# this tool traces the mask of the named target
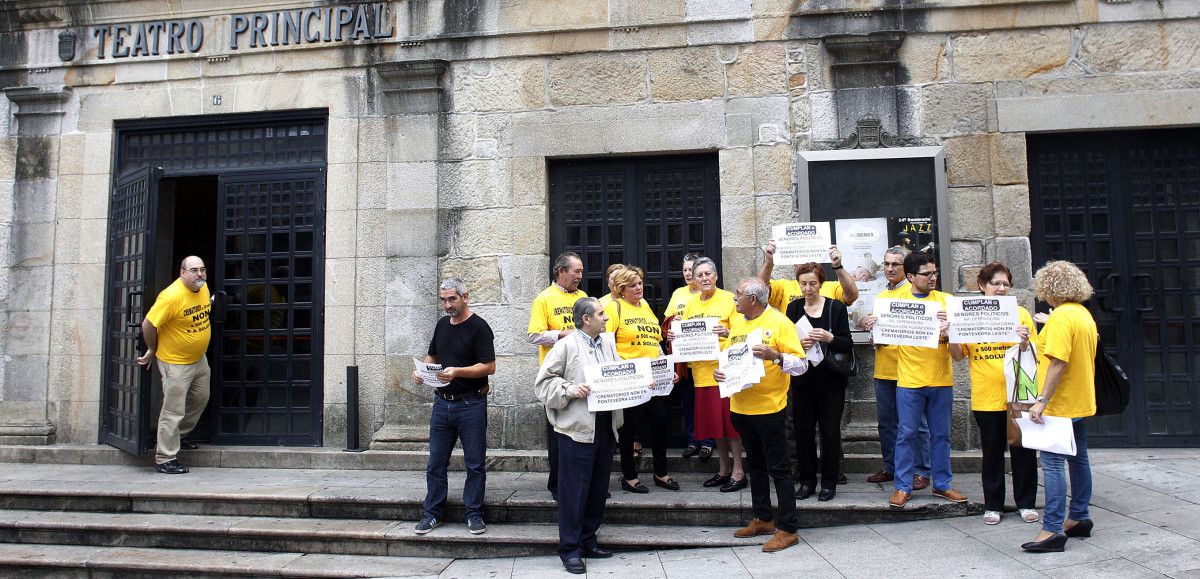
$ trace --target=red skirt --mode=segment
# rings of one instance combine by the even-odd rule
[[[740,435],[734,427],[730,418],[730,399],[721,397],[719,387],[714,385],[707,387],[695,387],[694,427],[694,438],[700,440],[718,438],[727,438],[740,439]]]

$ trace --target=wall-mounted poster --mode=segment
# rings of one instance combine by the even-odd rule
[[[887,281],[883,274],[882,265],[885,251],[891,245],[888,233],[888,220],[884,218],[865,218],[863,219],[840,219],[835,221],[836,243],[843,255],[842,264],[852,275],[859,291],[859,298],[849,307],[850,325],[852,329],[858,328],[860,319],[871,313],[876,295],[885,288]]]

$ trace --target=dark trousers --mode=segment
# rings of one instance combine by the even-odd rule
[[[982,485],[984,493],[985,510],[1003,511],[1005,495],[1005,465],[1004,454],[1007,446],[1011,457],[1013,492],[1016,506],[1020,509],[1034,509],[1037,487],[1037,468],[1038,464],[1036,451],[1020,447],[1009,446],[1007,442],[1007,420],[1005,411],[973,411],[974,418],[980,430],[982,451]]]
[[[731,421],[735,429],[740,433],[745,452],[746,473],[749,479],[754,517],[764,521],[775,521],[776,528],[793,534],[798,528],[795,493],[790,471],[785,434],[786,414],[785,409],[775,413],[762,415],[744,415],[731,412]],[[773,517],[770,493],[772,480],[775,486],[779,513],[777,518]]]
[[[648,443],[643,445],[652,447],[654,474],[661,478],[667,476],[666,436],[665,429],[667,425],[663,397],[653,397],[645,403],[624,410],[624,424],[619,430],[619,448],[622,473],[626,480],[638,479],[638,460],[633,457],[633,448],[635,433],[639,432],[643,434],[641,440]]]
[[[582,557],[583,549],[597,546],[596,533],[602,521],[615,443],[612,431],[611,415],[607,412],[596,413],[595,437],[593,443],[579,443],[564,435],[555,433],[558,440],[559,462],[563,466],[559,479],[558,523],[559,529],[559,556],[563,559]]]
[[[447,496],[447,470],[451,454],[456,442],[461,441],[467,473],[463,499],[466,516],[482,515],[486,479],[485,464],[487,420],[487,400],[484,395],[451,402],[435,396],[430,423],[430,449],[427,467],[427,494],[423,504],[425,514],[441,520]]]
[[[846,388],[844,383],[820,383],[811,381],[792,388],[794,429],[796,434],[796,448],[798,464],[799,483],[815,486],[817,482],[818,463],[815,430],[819,428],[821,444],[821,456],[819,464],[821,489],[835,489],[839,478],[839,466],[842,458],[841,421],[845,403]]]
[[[545,427],[547,442],[547,451],[549,471],[547,482],[547,488],[553,495],[558,492],[559,435],[554,430],[548,418],[545,423]]]

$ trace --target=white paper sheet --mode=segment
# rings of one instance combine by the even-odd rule
[[[1027,412],[1022,412],[1022,417],[1015,420],[1021,430],[1021,442],[1023,447],[1031,449],[1040,450],[1071,456],[1075,456],[1077,452],[1072,420],[1068,418],[1043,415],[1044,424],[1037,424],[1031,421]]]
[[[650,359],[651,369],[655,384],[652,393],[653,396],[666,396],[670,394],[674,387],[674,365],[667,355],[658,358]]]
[[[638,358],[616,362],[586,366],[584,370],[586,383],[592,388],[588,398],[588,409],[592,412],[616,410],[638,405],[647,401],[653,396],[650,387],[653,381],[649,358]]]
[[[876,298],[874,315],[878,318],[872,330],[872,338],[875,344],[888,344],[934,348],[938,347],[940,335],[940,322],[936,315],[940,305],[934,301],[911,300]]]
[[[696,318],[689,320],[676,320],[672,322],[672,330],[674,337],[672,344],[672,362],[686,362],[710,360],[717,360],[720,350],[720,344],[718,336],[711,331],[717,321],[710,318]]]
[[[772,228],[772,235],[775,242],[774,264],[779,265],[787,265],[813,262],[822,263],[830,263],[829,249],[832,244],[832,239],[829,222],[803,222],[777,225]]]
[[[814,341],[813,345],[805,350],[806,358],[812,367],[819,365],[823,359],[824,353],[820,343]],[[802,315],[795,325],[800,339],[803,340],[814,329],[807,317]]]
[[[746,335],[746,340],[732,346],[721,352],[718,361],[718,369],[725,373],[726,380],[718,382],[721,398],[727,398],[758,383],[765,375],[765,368],[762,360],[754,356],[752,348],[762,343],[762,329],[757,329]]]
[[[962,344],[989,343],[1014,343],[1019,341],[1016,331],[1019,321],[1016,298],[1012,296],[993,296],[965,297],[949,296],[946,303],[950,342]]]
[[[441,364],[427,364],[415,357],[413,359],[416,372],[422,379],[425,385],[436,388],[448,385],[443,383],[437,378],[436,374],[444,368]]]

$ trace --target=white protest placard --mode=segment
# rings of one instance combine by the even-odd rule
[[[875,344],[887,344],[936,348],[940,338],[940,322],[936,315],[939,310],[939,304],[931,301],[876,298],[874,314],[877,319],[872,331],[872,339]]]
[[[997,296],[963,297],[949,296],[946,303],[949,326],[949,340],[954,343],[964,344],[987,343],[1015,343],[1020,340],[1015,331],[1019,321],[1016,298],[1012,296]]]
[[[885,260],[885,253],[888,248],[887,218],[859,218],[834,220],[835,238],[836,244],[843,255],[842,264],[846,271],[850,273],[854,280],[859,293],[858,299],[848,309],[851,330],[859,330],[862,319],[870,314],[875,296],[886,288],[887,282],[882,265]]]
[[[824,356],[820,343],[814,341],[813,345],[805,350],[806,360],[814,367],[820,364]],[[806,316],[801,316],[799,321],[795,324],[798,335],[802,341],[814,328]]]
[[[762,330],[757,329],[748,334],[744,342],[732,346],[721,352],[717,367],[725,374],[725,380],[718,383],[721,398],[728,398],[741,391],[751,387],[765,376],[765,369],[761,359],[755,357],[752,350],[753,346],[761,344]]]
[[[813,262],[822,263],[830,263],[829,249],[832,244],[832,239],[829,222],[802,222],[777,225],[772,230],[775,243],[774,263],[778,265],[787,265]]]
[[[672,331],[675,337],[671,343],[672,349],[672,361],[677,362],[686,362],[712,360],[717,360],[720,352],[719,338],[712,330],[717,321],[712,318],[696,318],[689,320],[676,320],[672,322]]]
[[[1014,420],[1021,431],[1021,445],[1028,449],[1045,451],[1073,456],[1077,455],[1077,449],[1072,420],[1068,418],[1042,415],[1043,424],[1038,424],[1029,419],[1029,412],[1022,412],[1021,417]]]
[[[667,396],[672,392],[674,385],[674,364],[667,355],[662,357],[650,359],[651,369],[655,384],[652,390],[652,396]]]
[[[415,370],[425,385],[436,388],[446,386],[437,378],[436,374],[442,370],[443,366],[439,364],[430,363],[428,364],[415,357],[413,358]]]
[[[585,381],[591,389],[588,399],[588,410],[593,412],[617,410],[642,404],[652,397],[650,386],[653,381],[650,360],[645,357],[622,361],[588,366],[584,368]]]

